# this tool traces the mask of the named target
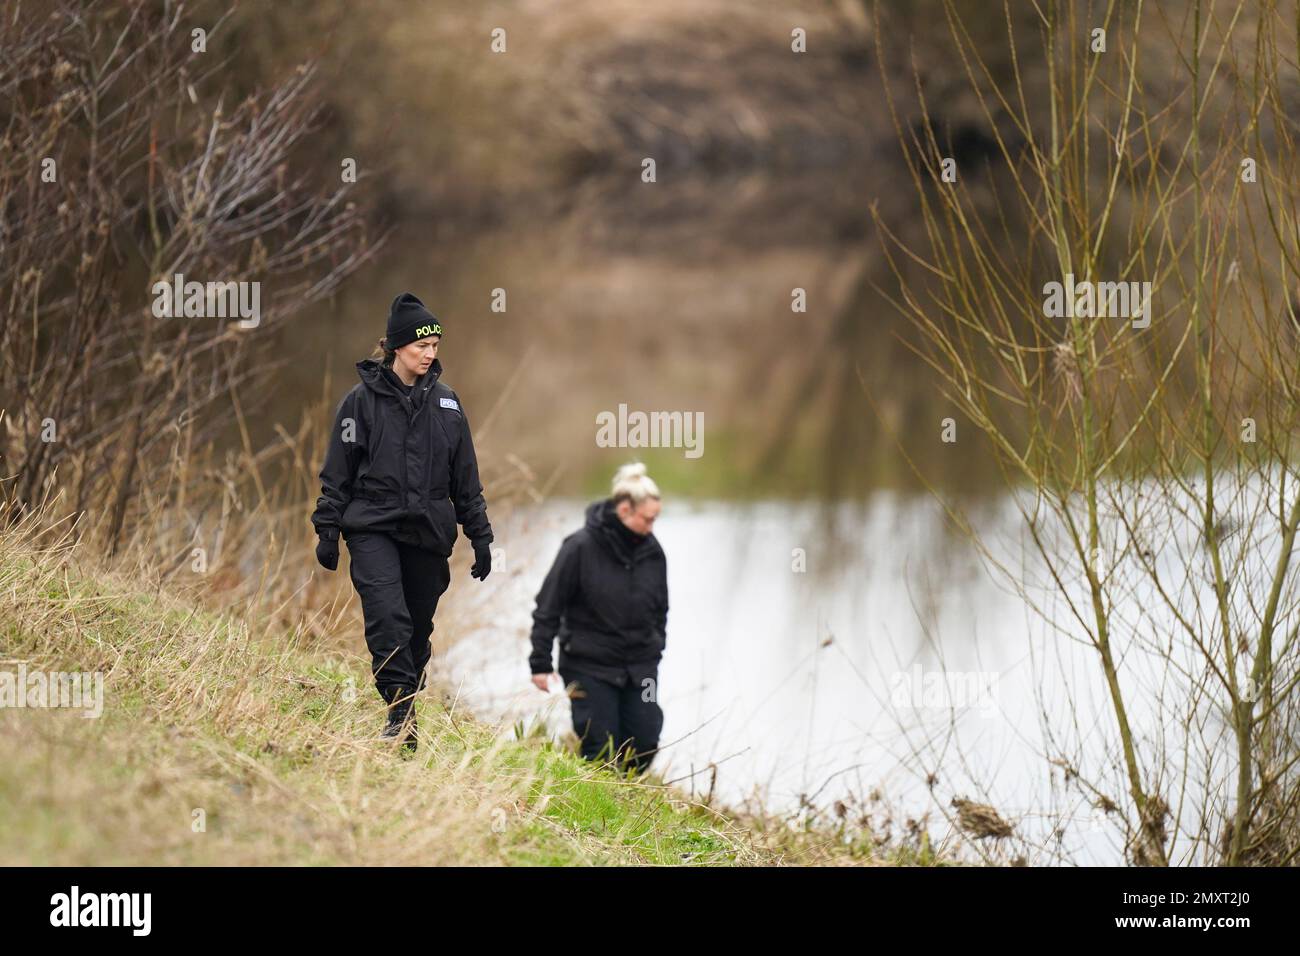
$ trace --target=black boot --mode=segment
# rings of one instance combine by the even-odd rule
[[[399,686],[385,688],[381,693],[389,706],[385,725],[381,733],[382,738],[397,738],[405,732],[402,748],[410,753],[417,749],[416,720],[413,704],[415,690],[409,687]]]

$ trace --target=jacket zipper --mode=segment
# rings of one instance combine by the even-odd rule
[[[402,399],[406,404],[408,412],[408,439],[414,435],[418,443],[420,437],[415,432],[415,421],[427,402],[427,395],[423,398],[419,407],[414,406],[410,396],[414,392],[413,388],[411,393],[403,394]],[[407,464],[407,450],[404,444],[402,457],[403,489],[404,498],[403,507],[407,507],[406,498],[410,494],[409,479]],[[430,447],[429,452],[430,458],[432,458],[432,450]],[[427,392],[427,386],[422,386],[423,390]]]
[[[413,430],[414,409],[408,393],[399,394],[399,399],[403,404],[408,420],[408,429],[403,441],[401,453],[402,488],[402,509],[406,509],[409,496],[408,471],[407,464],[407,446]]]

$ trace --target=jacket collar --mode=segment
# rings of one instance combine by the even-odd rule
[[[401,399],[401,395],[383,372],[383,366],[380,361],[373,359],[365,359],[356,363],[357,372],[362,382],[373,391]],[[439,359],[434,358],[428,372],[416,379],[415,386],[425,392],[432,388],[438,380],[443,370]]]
[[[621,563],[637,563],[648,557],[662,554],[662,549],[653,533],[648,534],[642,544],[634,548],[630,548],[617,528],[613,527],[613,523],[619,520],[614,513],[612,499],[607,498],[590,503],[585,510],[586,526]]]

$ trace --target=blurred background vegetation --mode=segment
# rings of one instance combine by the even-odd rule
[[[330,174],[342,157],[355,157],[366,178],[360,188],[389,242],[307,325],[284,326],[277,346],[293,358],[264,414],[282,417],[296,401],[320,395],[323,370],[334,395],[353,380],[352,364],[372,347],[393,294],[409,288],[423,298],[448,327],[441,359],[476,423],[510,390],[491,420],[491,440],[531,465],[542,489],[596,493],[628,451],[595,446],[595,415],[619,407],[704,412],[706,454],[688,461],[679,449],[647,450],[645,458],[676,495],[854,497],[879,487],[915,485],[894,441],[900,438],[938,480],[958,490],[980,490],[993,472],[970,441],[959,456],[934,440],[948,409],[924,368],[900,341],[905,329],[874,287],[891,284],[871,221],[872,204],[901,236],[913,235],[919,218],[882,89],[882,65],[904,110],[913,109],[914,66],[927,92],[935,130],[973,177],[993,177],[1000,159],[941,29],[942,5],[926,2],[887,5],[879,14],[855,0],[808,5],[761,2],[398,3],[325,1],[238,5],[218,45],[240,64],[226,75],[252,90],[310,57],[319,60],[329,120],[303,160]],[[991,59],[1007,63],[1005,27],[966,3],[968,29],[987,29]],[[640,182],[642,158],[657,160],[657,183]],[[808,53],[791,53],[791,30],[806,30]],[[490,311],[495,288],[507,290],[507,312]],[[494,28],[506,30],[506,53],[489,49]],[[795,288],[807,290],[807,312],[791,312]],[[892,61],[878,63],[877,39]]]
[[[599,493],[616,465],[639,453],[674,497],[859,499],[880,488],[920,489],[912,467],[948,493],[978,497],[1000,485],[994,460],[916,351],[916,330],[889,299],[901,288],[881,238],[924,249],[923,197],[934,183],[912,181],[899,135],[933,141],[957,162],[972,210],[1012,238],[1028,234],[1000,138],[1014,162],[1026,129],[975,91],[1012,95],[1040,142],[1051,114],[1040,10],[1011,3],[994,16],[983,2],[681,2],[403,2],[167,0],[83,4],[3,2],[8,71],[0,77],[5,247],[0,452],[25,501],[71,478],[76,508],[109,501],[114,541],[169,494],[182,513],[197,500],[225,513],[242,506],[234,489],[255,474],[258,499],[279,491],[279,509],[296,521],[315,493],[319,433],[383,330],[388,302],[403,289],[418,293],[447,328],[440,357],[474,424],[491,496]],[[245,335],[150,319],[149,279],[172,263],[197,279],[261,278],[267,320]],[[1188,7],[1163,3],[1144,18],[1140,102],[1176,129],[1191,107],[1177,67]],[[596,415],[619,408],[703,413],[705,455],[689,460],[680,448],[633,450],[596,446]],[[203,172],[203,143],[223,156],[236,200],[203,222],[183,204]],[[1242,111],[1232,60],[1206,98],[1206,127]],[[1210,4],[1206,22],[1249,45],[1255,11]],[[1065,6],[1066,28],[1081,44],[1109,7],[1088,3]],[[1100,151],[1116,122],[1112,97],[1101,97],[1089,121]],[[1177,179],[1179,158],[1159,142],[1139,161]],[[50,153],[63,163],[60,190],[42,189],[36,158]],[[291,92],[293,135],[270,137],[259,116],[285,123],[290,110],[267,108]],[[1115,201],[1117,235],[1140,199],[1126,181]],[[58,445],[33,440],[52,409],[63,415]],[[1105,189],[1105,163],[1077,171],[1080,190]],[[950,416],[963,431],[958,445],[935,440]],[[179,556],[200,518],[188,517],[175,545]],[[903,278],[924,283],[925,270],[903,258]],[[207,467],[189,466],[195,448],[219,456]],[[341,182],[344,161],[356,160],[360,182]],[[206,51],[190,52],[192,30],[207,30]],[[657,161],[657,182],[640,180],[645,157]],[[101,132],[131,107],[134,126]],[[793,289],[806,291],[807,312],[791,311]],[[807,53],[791,52],[793,30],[805,31]],[[189,236],[224,239],[194,253]],[[158,487],[159,458],[170,461],[165,492]],[[1293,69],[1277,95],[1295,100]],[[491,310],[496,289],[506,291],[506,312]],[[505,52],[492,52],[493,30],[504,30]],[[975,69],[954,36],[983,59]],[[1105,243],[1102,262],[1124,255]],[[238,180],[256,169],[256,190]]]

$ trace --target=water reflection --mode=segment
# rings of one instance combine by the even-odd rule
[[[814,793],[821,804],[878,788],[915,814],[929,810],[936,833],[944,831],[924,782],[927,773],[937,773],[937,795],[977,794],[1013,813],[1050,804],[1037,726],[1030,640],[1037,628],[1017,595],[995,585],[929,498],[884,493],[833,509],[833,520],[855,544],[833,548],[827,543],[825,509],[798,503],[669,502],[657,532],[668,555],[670,596],[669,641],[661,672],[660,691],[666,718],[657,770],[689,790],[714,787],[710,764],[718,764],[715,796],[734,806],[757,793],[770,808],[789,810]],[[494,591],[463,619],[480,621],[490,608],[494,625],[454,636],[440,663],[470,709],[489,718],[543,720],[555,732],[567,728],[567,705],[558,695],[544,697],[528,685],[526,658],[533,595],[561,538],[576,528],[583,501],[566,499],[521,512],[500,532],[508,569]],[[1110,851],[1081,810],[1084,826],[1070,836],[1085,854],[1101,859]],[[1085,654],[1067,648],[1074,657],[1075,693],[1086,693],[1095,668]],[[984,520],[1007,527],[1019,516],[1003,507],[987,509]],[[938,671],[963,674],[957,684],[932,676]],[[798,548],[807,556],[806,570],[800,572]]]

